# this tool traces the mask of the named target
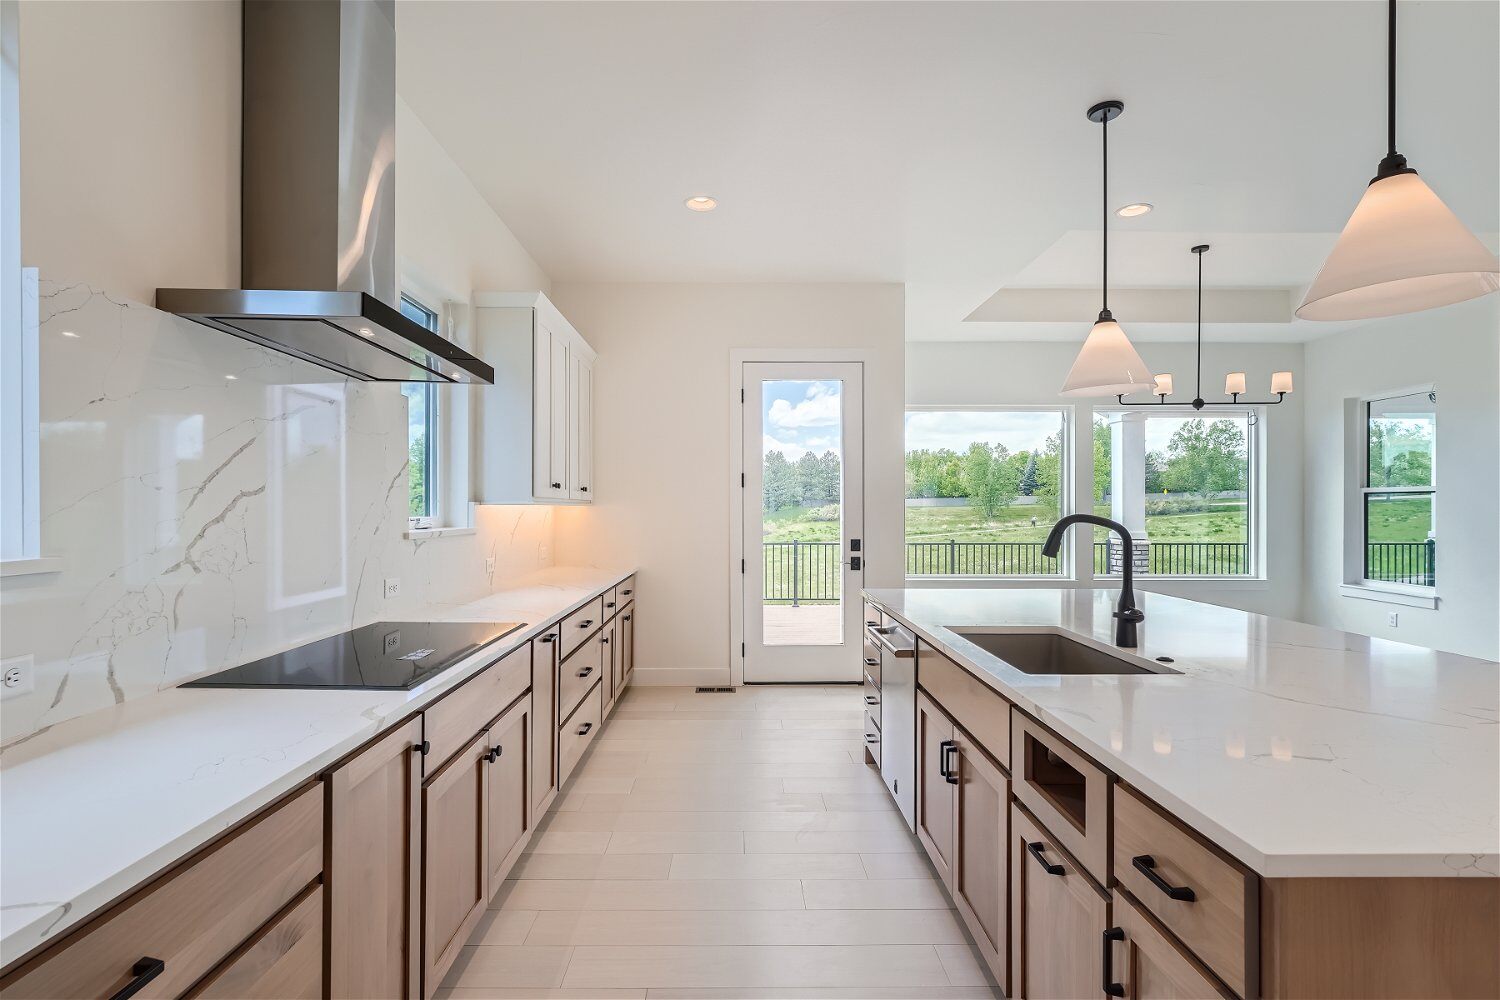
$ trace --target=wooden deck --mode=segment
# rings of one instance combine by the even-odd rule
[[[806,605],[796,606],[768,604],[764,606],[764,640],[767,645],[835,645],[843,642],[842,629],[843,605]]]

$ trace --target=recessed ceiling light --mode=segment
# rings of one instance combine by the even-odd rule
[[[80,336],[76,332],[69,330],[65,330],[60,332],[62,337],[73,338],[77,338]]]
[[[369,338],[375,337],[373,330],[367,327],[362,327],[358,329],[358,333],[363,336]]]
[[[1132,203],[1121,207],[1116,210],[1116,214],[1121,217],[1128,218],[1137,217],[1147,214],[1153,210],[1153,205],[1146,203]]]
[[[224,378],[231,381],[238,380],[238,376],[231,374],[225,374]]]
[[[714,210],[717,206],[717,200],[709,196],[695,196],[686,199],[685,206],[690,210],[697,212],[708,212]]]

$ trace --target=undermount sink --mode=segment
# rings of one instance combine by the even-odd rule
[[[1179,674],[1177,670],[1164,666],[1145,666],[1110,654],[1058,634],[1050,633],[1002,633],[975,629],[953,628],[954,632],[1024,673],[1036,675],[1102,675]]]

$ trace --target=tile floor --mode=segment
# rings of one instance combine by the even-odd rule
[[[736,694],[697,694],[686,688],[632,688],[532,841],[439,993],[438,998],[809,998],[989,998],[998,996],[923,854],[863,758],[861,690],[858,686],[741,688]]]

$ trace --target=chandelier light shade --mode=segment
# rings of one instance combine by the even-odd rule
[[[1154,377],[1108,309],[1108,156],[1107,127],[1109,122],[1123,113],[1123,102],[1112,100],[1093,105],[1087,112],[1088,119],[1101,126],[1102,158],[1102,241],[1101,310],[1060,391],[1061,395],[1070,397],[1121,396],[1138,392],[1154,385]]]
[[[1153,385],[1154,378],[1118,323],[1109,317],[1095,323],[1068,374],[1060,394],[1071,397],[1114,396],[1133,394]]]
[[[1463,224],[1396,151],[1396,0],[1388,0],[1388,151],[1295,315],[1306,320],[1364,320],[1419,311],[1471,299],[1500,289],[1500,262]]]
[[[1271,387],[1271,392],[1275,394],[1287,394],[1293,392],[1293,377],[1292,372],[1288,371],[1276,372],[1272,374]]]
[[[1169,373],[1156,374],[1154,378],[1153,394],[1165,396],[1170,396],[1173,391],[1173,375]]]

